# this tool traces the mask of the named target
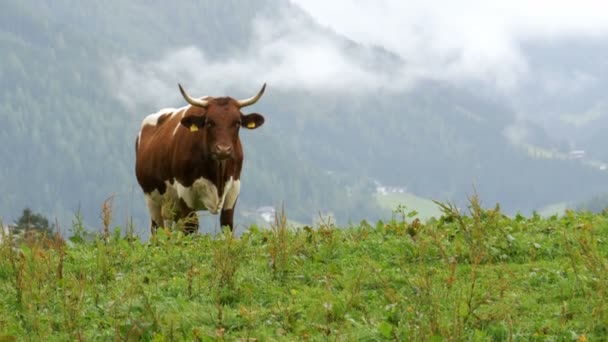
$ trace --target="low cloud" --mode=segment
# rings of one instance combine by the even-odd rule
[[[320,23],[356,42],[372,46],[379,46],[395,53],[409,63],[402,71],[406,74],[411,73],[429,78],[448,80],[480,80],[505,89],[513,87],[528,71],[528,64],[522,48],[523,43],[536,40],[554,40],[566,37],[605,37],[608,33],[608,2],[593,0],[570,1],[562,0],[498,0],[494,1],[476,0],[452,1],[439,0],[417,1],[385,0],[374,1],[344,0],[329,1],[319,0],[290,0],[303,8]]]
[[[221,60],[209,58],[205,51],[195,46],[176,47],[174,51],[167,53],[159,59],[141,62],[122,58],[108,68],[107,74],[111,85],[116,91],[116,96],[129,108],[135,108],[143,104],[163,106],[178,100],[177,83],[182,83],[190,93],[197,96],[210,95],[226,95],[227,92],[236,97],[246,97],[258,90],[262,83],[267,82],[270,86],[286,90],[299,89],[349,92],[389,86],[393,88],[401,87],[406,81],[398,81],[399,85],[391,84],[391,80],[394,76],[387,72],[383,74],[372,66],[365,65],[366,60],[349,54],[345,48],[337,42],[335,35],[330,35],[310,26],[310,21],[302,13],[298,16],[290,13],[277,22],[274,18],[262,16],[253,21],[253,39],[248,48],[237,56]],[[200,91],[213,92],[201,94]]]
[[[564,1],[491,1],[475,0],[452,2],[446,1],[406,2],[398,0],[365,1],[355,0],[291,0],[291,4],[303,10],[298,11],[287,5],[279,15],[260,15],[252,21],[253,38],[246,50],[231,58],[211,59],[197,46],[177,47],[159,59],[141,62],[123,59],[110,66],[108,74],[119,99],[131,109],[143,104],[160,107],[178,101],[177,83],[181,82],[193,95],[219,95],[248,96],[266,82],[271,86],[286,90],[295,89],[336,92],[403,91],[425,78],[450,82],[479,81],[501,90],[511,90],[529,71],[529,66],[521,45],[525,42],[538,39],[554,39],[569,35],[600,36],[608,33],[608,7],[598,1],[579,1],[574,4]],[[387,58],[390,63],[378,62],[377,58]]]

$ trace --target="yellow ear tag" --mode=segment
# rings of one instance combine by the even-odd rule
[[[199,128],[194,124],[193,123],[190,127],[190,131],[193,132],[195,132],[199,130]]]
[[[247,125],[247,129],[248,128],[252,129],[256,127],[256,123],[252,121],[253,122],[249,122]]]

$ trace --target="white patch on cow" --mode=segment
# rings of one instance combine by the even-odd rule
[[[175,183],[177,191],[177,195],[191,208],[196,211],[201,210],[206,210],[213,214],[217,214],[222,208],[227,209],[233,208],[240,191],[240,180],[235,181],[232,177],[227,181],[224,188],[224,192],[220,198],[217,187],[212,182],[205,178],[201,177],[194,182],[190,187],[186,187],[176,181]]]
[[[144,126],[149,125],[156,126],[158,122],[158,119],[161,115],[169,113],[173,113],[176,109],[172,108],[164,108],[153,114],[151,114],[145,117],[142,121],[140,129],[138,135],[138,141],[142,140],[141,139],[141,134],[144,127]]]
[[[173,185],[172,185],[167,181],[165,182],[166,188],[165,193],[161,195],[159,191],[155,190],[149,193],[144,194],[146,204],[147,204],[151,217],[158,225],[163,226],[170,226],[170,217],[163,217],[162,207],[164,202],[169,200],[174,209],[178,199],[177,192]]]
[[[156,126],[158,122],[158,118],[163,115],[165,114],[172,113],[177,109],[173,108],[164,108],[153,114],[146,116],[142,122],[141,126],[142,128],[146,125],[151,125]]]
[[[180,111],[179,112],[180,118],[180,122],[186,110],[186,107],[182,107]],[[176,135],[178,129],[181,125],[181,123],[178,123],[174,129],[172,135],[175,136],[175,133]]]
[[[149,211],[152,220],[158,225],[162,225],[163,223],[162,215],[161,211],[162,207],[162,200],[163,196],[159,192],[158,190],[155,190],[150,193],[145,193],[144,195],[145,201]]]
[[[240,193],[240,180],[235,180],[230,188],[226,187],[225,195],[225,199],[223,207],[225,209],[233,209],[237,199]]]
[[[205,178],[201,177],[194,182],[191,187],[186,187],[175,180],[171,185],[169,181],[165,181],[166,187],[166,191],[162,196],[158,190],[143,194],[152,220],[160,226],[170,227],[173,221],[171,217],[165,217],[169,213],[163,213],[163,204],[165,204],[165,210],[177,208],[179,199],[183,199],[187,206],[195,211],[206,210],[213,214],[217,214],[223,209],[233,209],[240,192],[240,180],[235,180],[231,177],[226,183],[224,188],[224,192],[220,198],[217,187],[212,182]]]

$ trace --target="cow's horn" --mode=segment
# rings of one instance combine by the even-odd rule
[[[209,102],[205,100],[201,100],[193,98],[188,94],[186,92],[183,88],[181,84],[178,83],[179,88],[182,95],[187,102],[192,105],[200,107],[207,107]]]
[[[265,82],[261,89],[257,94],[250,98],[241,100],[238,100],[238,103],[240,107],[243,107],[255,104],[261,97],[265,90],[266,84]]]

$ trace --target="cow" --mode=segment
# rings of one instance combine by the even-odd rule
[[[151,219],[151,234],[155,234],[158,227],[165,226],[165,221],[180,223],[185,233],[190,234],[198,231],[199,225],[196,211],[205,210],[213,214],[220,214],[220,225],[233,231],[234,225],[233,219],[235,206],[240,192],[240,177],[244,156],[239,134],[240,128],[256,129],[263,125],[265,118],[259,113],[243,114],[240,109],[254,104],[263,96],[266,87],[265,83],[255,96],[240,100],[229,97],[210,97],[192,98],[178,82],[180,93],[188,104],[178,109],[172,108],[163,109],[144,118],[135,142],[136,153],[135,170],[137,180],[143,191],[145,200]]]

